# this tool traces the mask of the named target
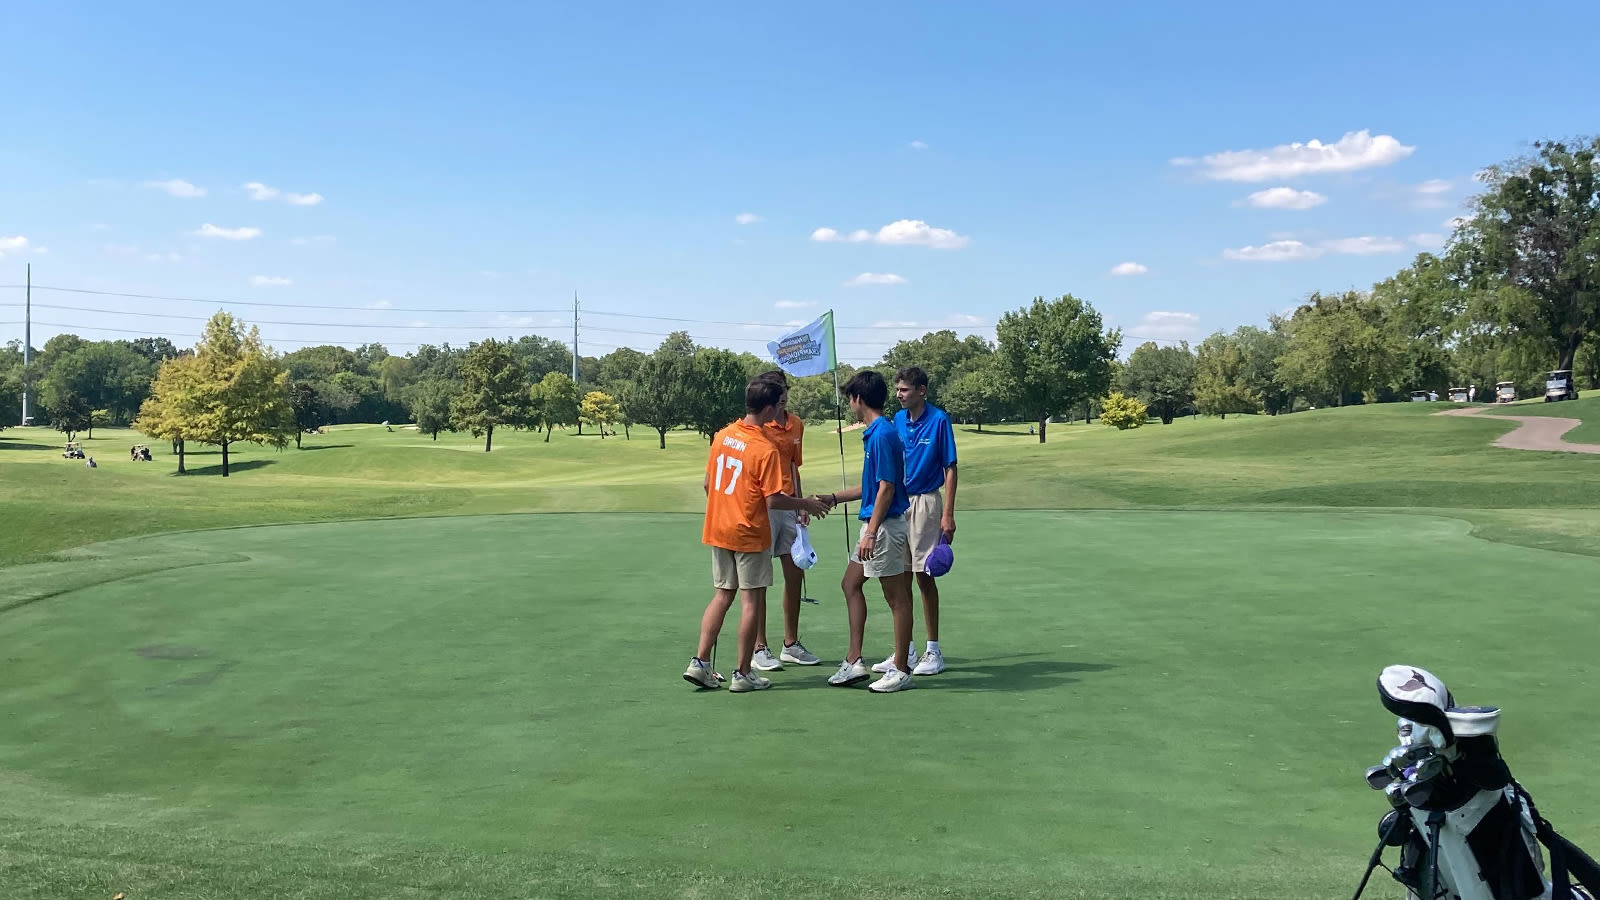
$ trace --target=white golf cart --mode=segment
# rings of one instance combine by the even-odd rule
[[[62,454],[63,458],[72,459],[85,459],[85,454],[79,441],[69,441],[64,445],[64,449]]]
[[[1496,386],[1496,403],[1507,403],[1514,402],[1517,398],[1516,386],[1514,382],[1499,382]]]
[[[1448,392],[1449,400],[1455,403],[1466,403],[1469,399],[1469,392],[1467,388],[1461,387],[1451,387]]]
[[[1565,400],[1576,400],[1579,396],[1570,370],[1550,371],[1547,376],[1545,402],[1549,402]]]
[[[1411,402],[1430,402],[1430,396],[1428,391],[1413,391],[1409,393]]]

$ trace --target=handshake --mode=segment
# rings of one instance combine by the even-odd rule
[[[837,502],[837,497],[833,495],[815,495],[809,498],[796,498],[800,506],[800,512],[804,515],[824,518],[832,509]]]

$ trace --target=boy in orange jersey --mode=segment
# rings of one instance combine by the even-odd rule
[[[765,425],[774,418],[784,387],[761,377],[749,382],[745,394],[746,416],[717,433],[712,442],[704,482],[707,502],[702,541],[712,547],[714,594],[703,615],[698,650],[682,677],[696,686],[715,690],[721,686],[708,660],[737,591],[742,603],[738,643],[738,659],[729,688],[734,693],[770,688],[769,679],[752,673],[751,666],[758,624],[765,616],[765,594],[773,579],[771,559],[772,534],[768,510],[796,510],[823,517],[829,505],[820,499],[803,499],[785,495],[780,451],[765,433]]]
[[[799,642],[798,631],[802,594],[803,571],[793,560],[791,549],[797,536],[797,526],[809,525],[807,514],[793,510],[771,509],[769,513],[773,536],[772,556],[779,560],[783,573],[784,587],[782,603],[784,639],[781,655],[774,655],[768,647],[765,616],[760,620],[752,665],[759,671],[781,670],[784,663],[806,666],[816,665],[821,661]],[[774,418],[764,426],[768,436],[779,449],[785,494],[792,497],[803,497],[798,469],[803,463],[804,420],[787,412],[788,384],[786,373],[774,369],[757,377],[778,383],[783,389]]]

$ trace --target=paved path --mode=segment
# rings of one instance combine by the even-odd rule
[[[1517,422],[1520,426],[1493,442],[1494,446],[1511,449],[1600,454],[1600,445],[1572,443],[1561,440],[1565,433],[1582,424],[1581,420],[1561,417],[1495,415],[1487,412],[1491,407],[1457,407],[1443,411],[1438,415],[1472,416]]]

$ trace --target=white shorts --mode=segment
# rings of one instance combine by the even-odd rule
[[[882,578],[895,576],[908,572],[912,563],[908,541],[907,526],[904,516],[886,518],[874,538],[873,555],[871,559],[863,560],[859,557],[859,550],[853,551],[849,561],[863,565],[863,573],[868,578]],[[863,534],[868,523],[862,523]]]
[[[773,539],[771,556],[775,558],[790,555],[792,547],[798,533],[798,510],[789,510],[769,509],[768,513]]]
[[[942,495],[936,491],[931,493],[912,495],[908,498],[909,504],[905,517],[908,529],[908,540],[911,558],[911,572],[925,573],[927,558],[934,548],[938,546],[941,537]]]

